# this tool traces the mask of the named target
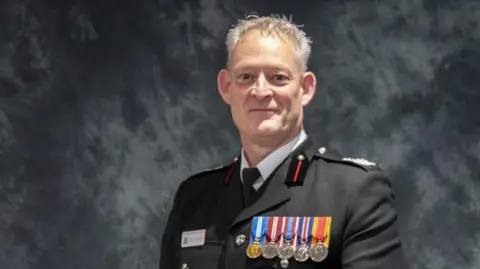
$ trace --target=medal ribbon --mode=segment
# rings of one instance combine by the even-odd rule
[[[260,217],[260,224],[261,228],[260,235],[260,243],[263,244],[265,243],[266,238],[265,234],[268,227],[268,217]]]
[[[312,231],[312,247],[316,245],[319,242],[323,242],[324,240],[325,230],[326,226],[327,218],[323,217],[315,217],[314,220]]]
[[[274,241],[278,241],[281,235],[282,231],[282,226],[283,220],[286,218],[282,217],[277,217],[277,218],[275,226],[275,237],[272,237]]]
[[[264,217],[256,216],[253,219],[252,232],[251,230],[250,244],[253,244],[254,242],[255,241],[260,242],[265,232],[266,226],[264,223]]]
[[[324,233],[324,242],[323,242],[327,248],[329,245],[330,237],[331,221],[331,217],[326,217],[326,223]]]
[[[290,243],[292,239],[292,230],[294,222],[294,217],[288,217],[288,224],[286,228],[287,229],[285,235],[285,241],[286,243]]]
[[[309,217],[308,225],[308,229],[307,234],[306,244],[310,246],[310,245],[312,242],[313,238],[312,233],[314,225],[314,220],[317,218],[313,217]]]
[[[279,225],[281,217],[270,217],[269,226],[267,233],[268,241],[267,243],[274,242],[276,241],[281,231],[280,232],[281,225]]]
[[[310,217],[303,217],[301,220],[301,224],[300,224],[302,228],[300,236],[300,244],[306,244],[308,239],[309,233],[310,235],[309,228],[311,227],[310,224]]]
[[[299,222],[298,226],[299,230],[297,232],[297,236],[298,238],[295,245],[298,246],[302,243],[302,238],[305,229],[304,228],[304,221],[305,217],[299,217]]]
[[[295,235],[300,234],[302,233],[300,232],[299,231],[299,220],[302,218],[298,217],[294,217],[294,228],[293,230],[294,232],[292,236],[294,237],[293,240],[293,244],[291,245],[296,246],[297,246],[298,242],[298,236]]]
[[[272,239],[273,228],[274,222],[274,217],[268,217],[268,225],[266,233],[266,244],[268,244]]]
[[[257,231],[258,225],[258,216],[254,216],[253,220],[252,221],[252,227],[251,231],[250,242],[248,243],[252,244],[253,243],[255,239],[255,235]]]
[[[282,225],[278,225],[281,226],[281,231],[279,243],[279,247],[282,246],[286,236],[285,237],[286,231],[286,225],[288,217],[282,217]]]

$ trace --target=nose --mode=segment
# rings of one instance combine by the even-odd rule
[[[271,96],[273,94],[272,91],[271,86],[266,78],[264,74],[260,74],[258,77],[254,87],[252,91],[251,90],[252,95],[259,98],[263,98]]]

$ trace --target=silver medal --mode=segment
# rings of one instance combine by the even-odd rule
[[[295,250],[293,246],[292,246],[287,243],[287,244],[284,245],[278,248],[278,253],[277,253],[279,258],[283,259],[287,259],[287,260],[291,258],[294,254]]]
[[[309,249],[306,244],[308,237],[309,237],[310,217],[304,217],[303,216],[301,224],[302,222],[301,228],[298,232],[298,238],[301,244],[295,251],[294,256],[295,260],[299,262],[304,262],[308,260],[309,256]]]
[[[296,261],[300,262],[304,262],[308,260],[309,256],[309,250],[307,246],[303,245],[301,246],[295,250],[294,257]]]
[[[279,240],[281,231],[282,230],[278,229],[282,227],[279,225],[279,221],[281,218],[274,216],[276,217],[270,217],[269,221],[271,221],[271,230],[269,225],[269,230],[267,234],[267,238],[269,243],[265,244],[262,249],[262,256],[266,259],[272,259],[276,257],[277,255],[277,246],[276,242]]]
[[[284,268],[288,268],[289,264],[289,261],[286,259],[282,259],[280,262],[281,267]]]
[[[265,246],[263,247],[262,252],[262,256],[267,259],[272,259],[276,257],[277,255],[277,248],[275,243],[274,242],[270,242]]]
[[[310,247],[309,254],[311,259],[316,262],[320,262],[324,260],[327,257],[328,253],[328,248],[322,243],[320,242],[317,244],[311,248]]]

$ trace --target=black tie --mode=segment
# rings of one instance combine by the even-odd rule
[[[248,206],[255,191],[253,187],[253,185],[256,181],[261,175],[259,170],[257,169],[259,168],[244,168],[242,171],[243,186],[242,186],[245,205]]]

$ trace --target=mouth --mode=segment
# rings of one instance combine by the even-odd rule
[[[274,117],[280,114],[279,110],[275,109],[252,109],[250,110],[249,111],[250,115],[256,117],[258,116],[262,118],[266,117],[271,118],[269,117]]]
[[[250,112],[269,112],[276,113],[279,111],[276,109],[251,109]]]

